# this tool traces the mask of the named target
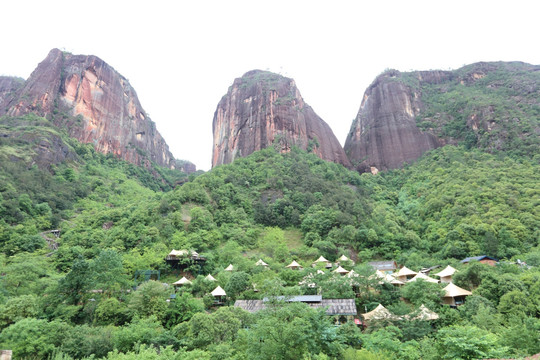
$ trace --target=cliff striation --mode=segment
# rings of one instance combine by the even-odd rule
[[[383,170],[398,168],[406,162],[415,160],[428,150],[433,149],[442,145],[441,141],[433,134],[421,131],[416,125],[415,117],[421,110],[422,105],[419,94],[403,83],[394,80],[396,73],[390,72],[379,76],[365,92],[360,108],[347,137],[344,148],[349,158],[356,168],[361,172]]]
[[[213,147],[212,166],[230,163],[237,157],[242,157],[267,147],[274,146],[282,152],[287,152],[294,146],[313,152],[323,159],[350,166],[349,162],[342,147],[328,125],[305,103],[298,90],[293,79],[269,72],[257,70],[253,70],[234,80],[226,95],[222,98],[218,105],[213,118]]]
[[[167,144],[143,109],[134,90],[126,79],[105,62],[96,56],[74,55],[53,49],[34,71],[23,85],[10,91],[10,96],[0,103],[0,115],[19,116],[30,113],[34,113],[49,118],[58,126],[66,127],[69,135],[85,143],[93,143],[97,151],[104,153],[113,153],[118,157],[135,164],[144,165],[150,160],[162,166],[173,168],[175,163]],[[0,78],[0,97],[5,86]]]

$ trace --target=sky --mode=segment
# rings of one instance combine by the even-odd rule
[[[131,82],[144,109],[155,123],[176,159],[189,160],[205,171],[211,168],[213,114],[219,101],[236,78],[253,69],[269,70],[294,79],[304,99],[331,128],[342,145],[358,111],[364,92],[377,75],[390,68],[402,71],[439,69],[448,70],[479,61],[522,61],[540,65],[539,22],[540,2],[536,0],[491,1],[473,0],[344,1],[290,0],[285,1],[185,0],[128,1],[118,0],[68,1],[19,0],[1,2],[3,44],[0,59],[0,74],[27,78],[53,47],[77,54],[96,55],[112,66]]]

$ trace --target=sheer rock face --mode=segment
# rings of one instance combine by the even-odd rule
[[[423,109],[419,94],[406,85],[393,79],[394,75],[390,72],[379,76],[366,91],[357,116],[347,137],[344,148],[351,162],[359,172],[376,171],[399,168],[405,163],[416,160],[426,151],[442,146],[445,142],[432,133],[422,131],[416,126],[415,116]],[[447,79],[450,73],[441,71],[426,71],[417,73],[418,78],[428,83],[438,83]]]
[[[246,156],[254,152],[270,146],[277,146],[281,152],[288,152],[294,146],[314,152],[322,159],[339,163],[351,167],[342,147],[330,128],[303,100],[293,80],[273,73],[257,70],[253,70],[236,79],[218,105],[213,118],[213,145],[212,166],[230,163],[237,157]]]
[[[19,78],[4,76],[0,76],[0,109],[2,109],[4,105],[3,104],[11,101],[16,91],[20,89],[24,82],[25,81]]]
[[[94,56],[68,54],[54,48],[11,99],[0,103],[0,115],[17,116],[32,112],[53,119],[56,125],[67,127],[69,134],[84,143],[93,143],[97,151],[104,153],[112,153],[125,160],[143,166],[149,159],[162,166],[174,168],[174,159],[162,137],[139,103],[136,93],[127,80],[102,60]]]

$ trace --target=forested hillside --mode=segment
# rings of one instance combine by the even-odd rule
[[[283,155],[271,147],[196,176],[154,166],[152,172],[95,152],[91,145],[81,145],[45,119],[30,115],[22,118],[1,118],[0,137],[0,247],[0,348],[13,350],[15,358],[46,358],[65,359],[90,357],[116,359],[146,358],[195,359],[395,359],[435,359],[524,356],[540,352],[538,335],[540,330],[539,167],[537,157],[488,153],[451,145],[429,152],[417,162],[398,170],[362,175],[298,149]],[[398,316],[415,312],[423,303],[441,316],[434,321],[401,320],[372,324],[363,332],[351,323],[336,328],[325,314],[300,303],[285,306],[278,301],[267,310],[251,314],[231,306],[216,306],[210,293],[218,284],[227,292],[226,305],[232,305],[234,300],[319,293],[329,299],[354,297],[359,314],[374,309],[380,302]],[[398,288],[373,278],[373,269],[366,262],[390,258],[416,271],[424,267],[450,264],[459,270],[455,283],[474,292],[458,310],[441,305],[441,285],[418,281]],[[355,261],[340,264],[360,275],[354,290],[347,278],[310,265],[321,255],[333,263],[343,254]],[[196,251],[207,260],[202,268],[187,261],[183,270],[173,269],[164,260],[172,248]],[[501,260],[498,266],[458,263],[463,257],[486,254]],[[137,270],[160,270],[160,282],[135,280]],[[176,290],[171,284],[184,275],[194,283]],[[294,259],[305,268],[297,271],[284,267]],[[254,264],[260,257],[270,265],[266,268]],[[308,286],[305,277],[315,278],[316,288]],[[204,279],[207,274],[215,276],[217,283]],[[527,262],[528,266],[512,264],[518,259]],[[223,271],[231,263],[235,271]],[[49,231],[59,230],[59,237]]]

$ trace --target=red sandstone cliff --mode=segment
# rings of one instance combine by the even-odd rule
[[[396,74],[392,72],[387,72],[376,79],[365,92],[359,111],[352,125],[346,140],[344,148],[350,160],[360,172],[384,170],[398,168],[406,162],[410,162],[417,159],[426,151],[442,146],[443,142],[434,134],[422,131],[416,126],[415,116],[423,109],[419,94],[403,83],[394,80]],[[418,76],[427,82],[438,82],[449,77],[447,72],[419,72]]]
[[[26,82],[10,97],[0,102],[0,115],[6,114],[16,116],[32,112],[52,119],[56,125],[66,127],[70,135],[85,143],[93,143],[97,151],[104,153],[112,153],[125,160],[142,166],[149,159],[162,166],[174,168],[174,159],[165,141],[156,129],[155,125],[146,114],[138,100],[136,93],[127,80],[104,61],[95,56],[73,55],[54,48],[34,71]],[[0,97],[1,95],[2,81],[0,81]]]
[[[351,166],[342,147],[328,125],[303,100],[293,80],[273,73],[257,70],[253,70],[236,79],[218,105],[213,118],[213,145],[212,166],[230,163],[237,157],[242,157],[272,145],[278,146],[282,152],[287,152],[294,146],[312,151],[323,159]]]

